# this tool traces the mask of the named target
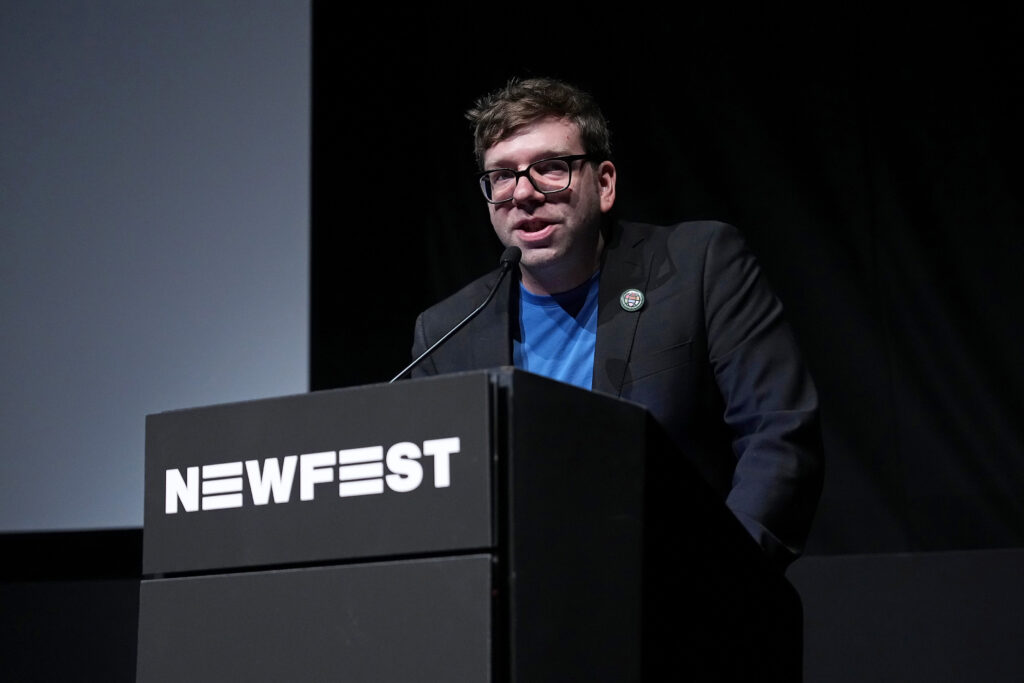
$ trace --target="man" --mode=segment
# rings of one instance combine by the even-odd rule
[[[726,504],[778,567],[784,567],[801,552],[820,491],[822,470],[816,394],[781,310],[736,229],[718,222],[695,222],[663,227],[615,221],[611,216],[616,196],[616,170],[611,158],[608,127],[593,98],[572,86],[548,78],[517,81],[479,100],[467,116],[474,124],[481,186],[495,232],[503,245],[520,247],[519,280],[500,290],[490,306],[413,371],[418,376],[514,364],[524,369],[645,405],[725,500]],[[413,357],[417,357],[483,300],[497,278],[493,272],[421,314],[416,323]]]

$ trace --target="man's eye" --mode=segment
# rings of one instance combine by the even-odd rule
[[[563,161],[545,161],[533,165],[533,173],[538,176],[542,176],[546,178],[563,178],[568,172],[568,165]]]
[[[514,178],[514,174],[510,171],[503,170],[499,171],[495,171],[490,174],[490,181],[492,185],[496,185],[511,182]]]

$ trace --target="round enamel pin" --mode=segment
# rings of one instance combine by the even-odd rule
[[[644,305],[645,299],[643,294],[640,290],[631,288],[622,292],[619,299],[621,307],[626,311],[631,312],[637,311]]]

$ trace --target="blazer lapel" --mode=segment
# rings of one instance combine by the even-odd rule
[[[518,268],[508,274],[496,293],[494,299],[484,308],[473,322],[463,331],[474,336],[473,343],[466,348],[472,352],[472,367],[481,369],[512,365],[512,320],[518,321],[518,316],[513,316],[511,312],[518,309],[518,289],[519,285]]]
[[[650,274],[649,261],[651,257],[643,247],[646,238],[642,235],[634,237],[629,243],[624,243],[621,226],[617,225],[605,250],[599,288],[599,312],[592,384],[593,390],[617,396],[621,394],[621,387],[639,319],[643,312],[642,308],[636,312],[629,312],[620,307],[619,298],[625,290],[633,288],[646,292]]]

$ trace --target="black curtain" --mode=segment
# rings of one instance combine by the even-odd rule
[[[1018,10],[911,14],[857,11],[819,16],[763,9],[742,15],[681,8],[678,19],[619,8],[609,18],[512,5],[482,14],[429,11],[344,10],[332,3],[314,2],[311,389],[386,381],[408,362],[415,314],[496,265],[500,249],[475,182],[470,129],[462,114],[476,97],[516,76],[549,75],[573,81],[594,93],[611,124],[619,178],[618,207],[625,218],[665,223],[702,218],[723,219],[741,228],[782,300],[820,388],[827,453],[826,486],[809,547],[810,554],[893,552],[1024,546],[1024,365],[1021,361],[1022,209],[1017,170],[1021,153],[1022,20]]]

